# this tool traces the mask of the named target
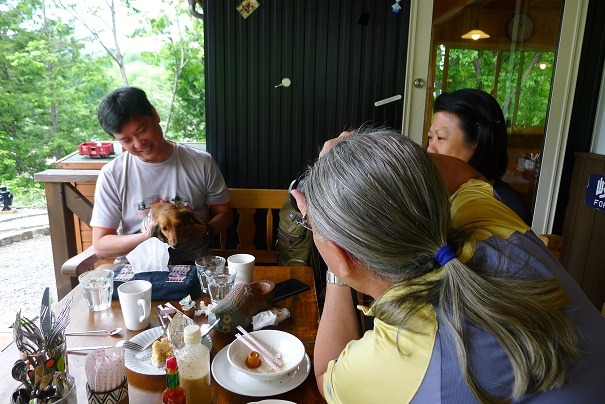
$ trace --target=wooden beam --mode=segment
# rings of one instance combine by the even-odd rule
[[[65,276],[61,273],[61,268],[64,262],[77,254],[75,239],[75,235],[74,216],[64,203],[63,183],[45,183],[46,198],[49,215],[49,223],[53,260],[58,299],[63,299],[78,283],[77,278],[73,278]]]
[[[72,185],[67,182],[64,186],[65,198],[65,202],[69,210],[73,213],[88,226],[90,227],[90,222],[92,214],[93,203],[89,200]]]

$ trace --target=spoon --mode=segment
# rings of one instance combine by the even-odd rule
[[[17,360],[14,365],[12,369],[12,377],[16,380],[22,382],[24,386],[29,387],[31,386],[29,379],[27,375],[28,370],[28,366],[25,361],[21,360]]]
[[[102,329],[104,330],[93,330],[74,332],[68,332],[64,334],[67,335],[73,335],[71,336],[80,335],[95,335],[106,334],[110,336],[114,336],[121,333],[122,329],[123,328],[116,328],[116,329],[109,331]]]

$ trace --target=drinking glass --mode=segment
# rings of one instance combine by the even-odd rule
[[[108,309],[111,305],[113,291],[114,271],[107,269],[105,270],[94,270],[83,273],[78,278],[83,290],[83,293],[88,305],[89,311],[102,311]]]
[[[208,274],[211,274],[218,270],[223,270],[226,263],[226,259],[220,256],[210,255],[198,258],[195,261],[198,276],[202,289],[202,293],[208,293],[208,287],[207,278]]]
[[[228,294],[230,293],[234,285],[237,273],[237,269],[227,267],[223,267],[222,270],[217,270],[210,274],[206,273],[208,288],[212,304],[216,304]]]

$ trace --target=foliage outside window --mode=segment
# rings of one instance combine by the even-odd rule
[[[545,125],[554,64],[554,52],[550,51],[467,49],[451,48],[445,45],[439,45],[436,54],[436,72],[433,98],[444,92],[449,92],[464,88],[476,88],[493,94],[502,107],[508,126],[515,129],[541,127]]]
[[[86,141],[112,141],[99,127],[97,116],[98,101],[109,91],[124,85],[133,85],[144,89],[161,116],[166,138],[178,141],[205,141],[204,54],[203,24],[189,15],[187,3],[176,0],[166,0],[146,8],[146,12],[136,9],[135,4],[143,1],[79,2],[75,0],[4,0],[0,4],[0,185],[7,186],[15,195],[14,206],[22,207],[45,203],[43,184],[33,181],[34,174],[54,166],[55,161],[76,150],[79,144]],[[145,47],[126,47],[124,41],[127,35],[131,39],[153,39],[151,50],[145,51]],[[124,34],[118,42],[117,31]],[[159,17],[149,16],[150,9]],[[81,7],[87,8],[86,12],[78,13]],[[106,17],[112,14],[116,19]]]

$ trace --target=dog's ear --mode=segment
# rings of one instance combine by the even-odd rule
[[[195,216],[191,210],[187,209],[184,209],[180,211],[181,215],[181,220],[185,223],[190,225],[193,224],[202,224]]]

